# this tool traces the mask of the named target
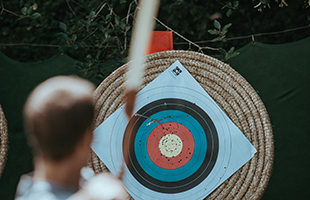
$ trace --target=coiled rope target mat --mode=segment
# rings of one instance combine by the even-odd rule
[[[274,157],[273,134],[268,114],[262,101],[256,92],[248,82],[238,73],[227,64],[209,56],[195,52],[187,51],[165,51],[146,56],[145,73],[142,85],[140,89],[144,87],[158,76],[177,60],[184,66],[214,100],[233,122],[243,133],[256,149],[257,151],[253,158],[204,199],[260,199],[264,193],[271,175]],[[124,103],[124,86],[127,63],[116,70],[103,81],[94,92],[96,114],[95,119],[95,127],[97,127]],[[105,166],[93,151],[89,163],[93,170],[97,173],[107,170]]]
[[[0,104],[0,179],[3,172],[5,165],[7,157],[8,147],[8,136],[7,121],[6,121],[4,113]]]

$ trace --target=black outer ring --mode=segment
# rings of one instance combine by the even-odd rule
[[[140,183],[151,190],[163,193],[178,193],[183,192],[189,190],[193,188],[202,182],[209,174],[212,170],[216,162],[218,154],[219,144],[218,139],[218,135],[214,124],[210,118],[203,110],[193,103],[185,100],[172,98],[165,99],[161,99],[150,103],[141,108],[137,113],[144,116],[148,117],[158,112],[165,110],[178,110],[187,113],[196,119],[201,125],[205,132],[207,139],[207,152],[203,162],[197,171],[189,177],[179,181],[173,182],[167,182],[161,181],[152,177],[145,172],[141,167],[136,158],[134,150],[134,143],[136,134],[140,126],[147,118],[135,116],[131,118],[126,128],[125,134],[127,131],[128,127],[132,127],[132,132],[130,140],[129,160],[126,164],[129,170],[135,179]],[[123,142],[128,141],[126,137],[130,137],[126,134],[124,135]],[[128,125],[133,123],[133,126]],[[124,147],[123,151],[125,151]]]

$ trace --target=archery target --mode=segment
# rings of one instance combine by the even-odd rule
[[[95,130],[95,136],[92,148],[114,175],[118,174],[124,161],[123,155],[126,150],[123,146],[123,141],[128,141],[124,132],[129,131],[135,136],[131,137],[129,153],[130,157],[126,166],[123,182],[127,190],[134,199],[203,199],[222,183],[254,155],[256,151],[241,132],[230,120],[214,101],[179,62],[176,62],[137,94],[134,114],[129,120],[124,113],[124,105],[116,111]]]
[[[193,188],[206,178],[213,168],[217,158],[218,150],[218,137],[216,129],[210,117],[200,108],[191,102],[180,99],[168,98],[158,100],[150,103],[141,108],[136,114],[136,116],[132,117],[127,128],[131,127],[131,131],[134,136],[132,141],[130,141],[130,158],[127,166],[132,175],[143,185],[152,190],[164,193],[177,193],[186,191]],[[123,141],[126,141],[126,134]]]

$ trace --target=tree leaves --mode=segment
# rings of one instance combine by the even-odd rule
[[[31,14],[33,10],[33,6],[30,6],[27,11],[27,14],[30,15]]]
[[[270,0],[260,0],[261,3],[265,4],[270,3]]]
[[[228,31],[226,30],[232,26],[232,23],[228,23],[230,24],[225,25],[222,30],[223,31]]]
[[[37,12],[35,13],[34,13],[29,17],[32,19],[36,19],[41,16],[41,14]]]
[[[34,20],[40,17],[41,15],[40,13],[36,12],[32,14],[33,10],[36,10],[38,6],[35,2],[33,5],[28,8],[26,6],[21,9],[21,11],[23,15],[20,16],[19,20],[22,19],[29,18],[33,20]]]
[[[233,7],[236,8],[239,6],[239,1],[234,1],[233,3]]]
[[[220,50],[218,50],[220,54],[224,55],[225,57],[227,53],[225,49],[221,48],[218,49]]]
[[[218,35],[219,34],[219,30],[214,29],[210,29],[209,31],[208,29],[208,33],[210,33],[212,35]]]
[[[61,36],[63,40],[64,39],[66,41],[70,40],[69,39],[68,35],[66,34],[61,32],[61,33],[56,34],[56,36]]]
[[[91,54],[94,62],[101,62],[116,58],[126,58],[129,44],[133,19],[137,1],[130,0],[109,0],[105,1],[93,0],[87,1],[83,0],[69,1],[70,8],[65,0],[27,1],[10,0],[3,3],[5,8],[19,15],[18,21],[12,14],[3,10],[0,18],[5,26],[0,28],[2,43],[15,43],[19,42],[56,45],[66,47],[61,50],[76,59],[85,61],[86,54]],[[268,21],[261,15],[257,14],[257,9],[252,8],[260,2],[260,7],[268,9],[268,5],[262,3],[258,0],[243,2],[236,0],[203,1],[179,0],[172,1],[162,0],[159,15],[159,19],[186,38],[192,41],[213,41],[214,48],[220,47],[229,51],[231,46],[239,48],[245,45],[250,39],[227,41],[227,37],[234,37],[246,35],[250,32],[256,33],[267,32],[278,25],[280,29],[284,29],[301,26],[310,21],[308,0],[304,1],[270,0],[270,4],[274,5],[273,9],[268,11],[276,16]],[[50,47],[30,48],[26,47],[27,51],[20,51],[24,48],[14,48],[1,46],[1,50],[17,60],[27,61],[31,60],[35,61],[45,59],[58,52],[56,47],[45,51],[41,50]],[[288,2],[287,14],[282,17],[278,11],[282,2]],[[267,36],[261,41],[266,42],[283,42],[288,37],[279,35],[277,41],[270,41]],[[298,34],[291,33],[296,40],[306,37],[308,31],[304,31]],[[238,22],[238,27],[233,27],[224,28],[230,22]],[[215,28],[213,19],[217,20],[221,26],[221,30]],[[189,46],[180,44],[175,46],[176,49],[184,49]],[[185,42],[180,38],[175,36],[174,43],[180,43]],[[211,20],[208,13],[213,11],[217,16]],[[157,30],[168,30],[157,23]],[[63,23],[68,27],[63,29],[59,27],[59,22]],[[205,50],[206,54],[214,54],[214,51]],[[297,10],[295,8],[299,9],[298,17],[293,17]],[[101,50],[99,57],[95,55]],[[120,17],[115,21],[115,16]]]
[[[91,11],[90,14],[90,19],[93,19],[96,15],[95,11]]]
[[[64,31],[68,30],[67,29],[67,27],[65,23],[61,22],[59,22],[59,27]]]
[[[27,15],[28,13],[27,14],[28,9],[25,7],[24,6],[21,10],[21,11],[23,15]]]
[[[223,9],[228,8],[227,13],[226,11],[226,16],[229,17],[230,17],[233,12],[233,10],[237,9],[239,5],[239,1],[234,1],[232,2],[226,2],[222,8]]]
[[[221,29],[221,24],[216,20],[214,20],[214,27],[218,29]]]
[[[229,50],[229,51],[224,50],[226,49],[220,48],[218,50],[221,55],[222,55],[222,59],[220,60],[224,61],[228,61],[231,57],[232,58],[236,56],[239,55],[239,52],[235,52],[235,47],[231,47]]]
[[[99,30],[99,31],[103,31],[104,29],[104,27],[100,24],[99,23],[96,25]]]
[[[229,17],[230,17],[233,12],[232,9],[230,9],[226,12],[226,16]]]
[[[225,42],[227,41],[226,36],[227,31],[228,33],[228,28],[232,26],[232,23],[226,24],[221,30],[221,25],[219,21],[215,20],[214,19],[214,24],[215,28],[219,29],[218,30],[214,29],[209,29],[208,32],[209,33],[212,35],[216,35],[219,36],[211,40],[211,42],[216,42],[220,41]]]

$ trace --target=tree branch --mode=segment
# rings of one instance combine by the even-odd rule
[[[81,40],[83,41],[89,37],[93,34],[99,29],[97,27],[95,30],[84,38]]]
[[[66,2],[71,12],[76,16],[76,14],[72,9],[71,5],[70,5],[68,0],[66,0]]]
[[[1,9],[2,7],[0,14],[1,16],[4,10],[4,8],[2,0],[1,1]]]

